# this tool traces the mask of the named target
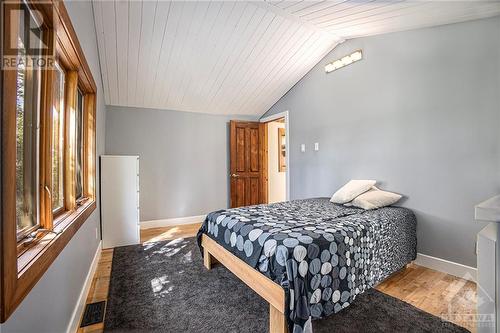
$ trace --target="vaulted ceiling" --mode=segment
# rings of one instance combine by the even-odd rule
[[[144,1],[93,1],[100,61],[106,104],[111,105],[154,108],[217,114],[262,115],[333,48],[346,39],[464,21],[500,14],[500,1],[393,1],[383,0],[281,1]]]

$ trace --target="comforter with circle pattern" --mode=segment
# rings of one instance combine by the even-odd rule
[[[386,207],[374,210],[365,210],[331,203],[327,198],[317,198],[262,205],[250,206],[217,211],[209,213],[198,234],[199,243],[202,234],[206,234],[230,252],[273,280],[284,288],[286,297],[286,314],[290,333],[307,333],[312,332],[311,320],[321,318],[338,312],[350,305],[355,299],[357,295],[376,285],[393,273],[401,269],[416,257],[416,218],[411,210],[399,207]]]

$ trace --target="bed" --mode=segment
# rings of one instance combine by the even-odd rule
[[[205,266],[209,269],[216,260],[224,265],[270,304],[270,333],[296,332],[312,332],[312,321],[339,312],[353,302],[357,295],[376,285],[405,266],[416,258],[416,218],[411,210],[400,207],[386,207],[369,211],[331,203],[328,198],[316,198],[244,207],[216,211],[208,214],[198,233],[198,243],[203,254]]]

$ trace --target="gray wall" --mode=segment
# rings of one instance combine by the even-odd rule
[[[96,229],[99,225],[99,208],[93,213],[63,250],[44,275],[7,321],[0,326],[3,333],[12,333],[16,332],[23,333],[33,332],[46,333],[61,333],[66,331],[74,309],[99,242],[96,238]],[[97,85],[97,155],[103,154],[104,150],[105,110],[98,58],[96,36],[94,28],[91,2],[83,1],[72,1],[65,3]]]
[[[228,128],[228,122],[235,117],[142,108],[107,107],[106,154],[140,155],[140,189],[141,221],[192,216],[206,214],[214,210],[226,208],[228,204]],[[240,115],[236,119],[243,119]]]
[[[418,252],[475,267],[476,261],[474,247],[476,234],[483,226],[473,220],[473,205],[500,192],[500,38],[500,17],[470,22],[351,40],[337,47],[328,55],[264,115],[290,110],[291,174],[291,198],[328,196],[350,179],[378,179],[382,188],[405,194],[407,198],[402,205],[412,208],[418,216]],[[365,60],[326,75],[323,65],[359,48],[363,49]],[[320,152],[313,152],[313,142],[320,142]],[[308,147],[305,153],[300,153],[299,147],[302,142]]]

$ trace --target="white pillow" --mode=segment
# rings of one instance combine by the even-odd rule
[[[343,204],[351,201],[361,194],[371,189],[375,185],[376,181],[374,180],[351,180],[337,191],[333,195],[330,201],[334,203]]]
[[[402,196],[398,194],[386,191],[382,191],[375,187],[372,188],[372,189],[362,194],[355,198],[352,202],[353,206],[365,209],[366,210],[375,209],[391,205],[395,203],[400,200]]]

